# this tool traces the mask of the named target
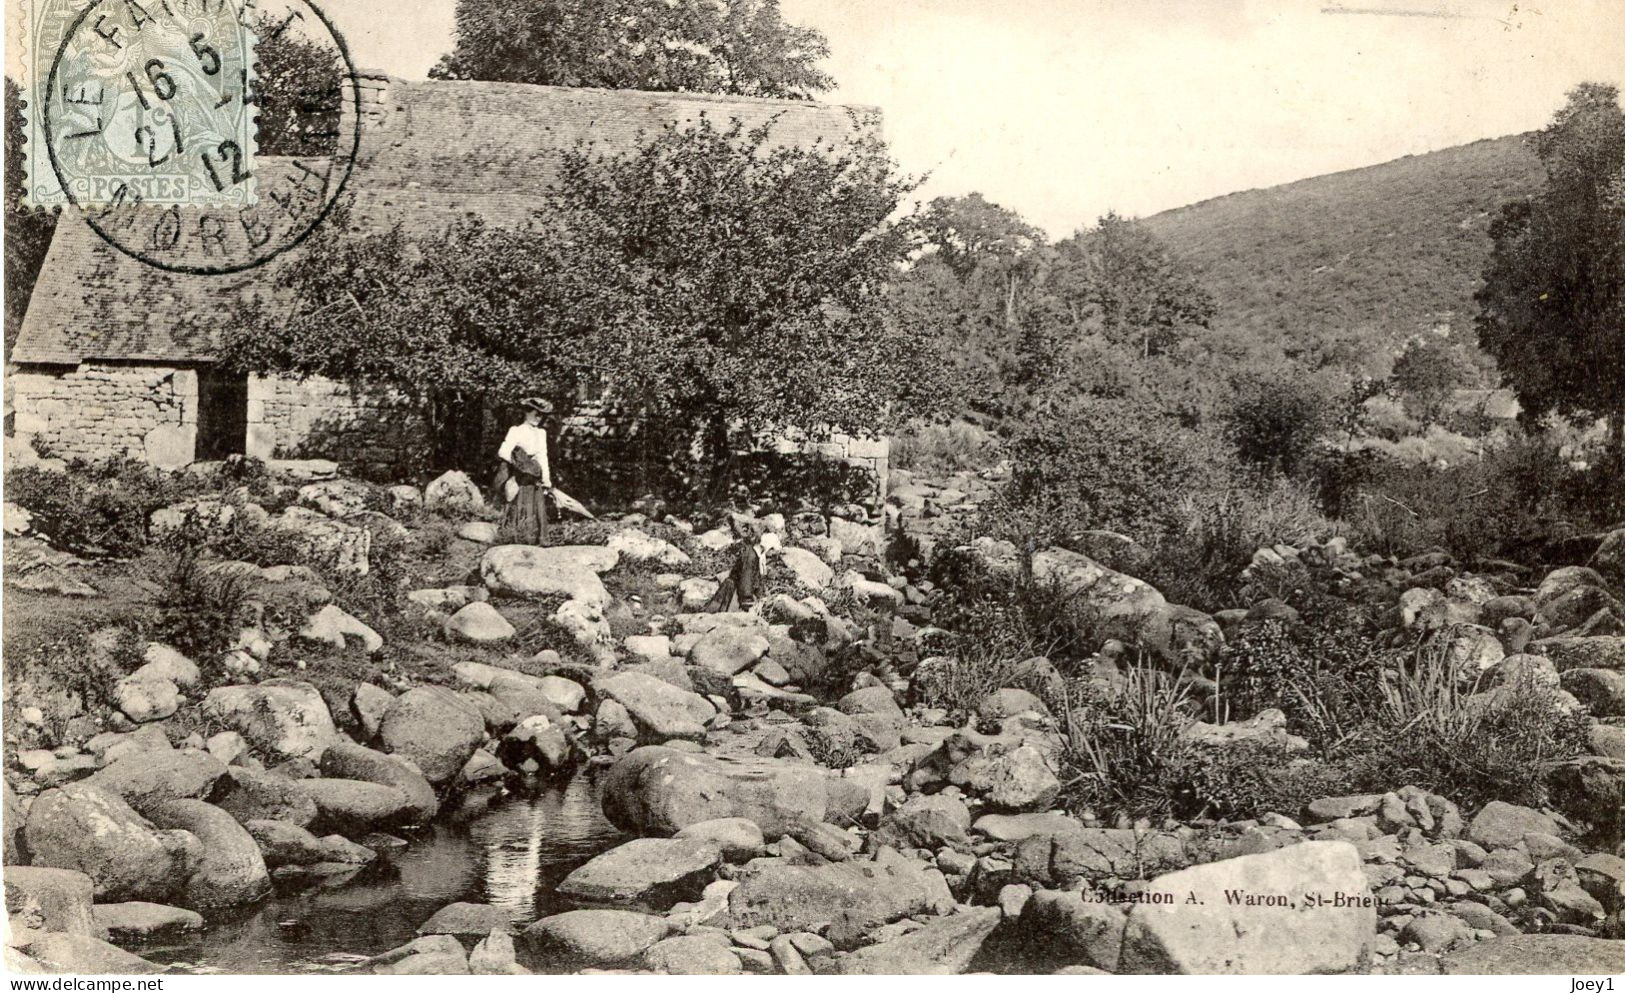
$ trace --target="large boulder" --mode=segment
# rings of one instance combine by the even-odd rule
[[[608,909],[588,909],[571,911],[541,919],[525,929],[522,939],[534,954],[563,960],[569,964],[611,966],[636,958],[671,932],[671,927],[665,918],[631,911]]]
[[[105,930],[112,941],[139,942],[186,932],[202,931],[205,922],[201,915],[191,910],[161,904],[134,901],[130,902],[95,905],[91,912],[97,926]]]
[[[1619,587],[1625,588],[1625,528],[1619,528],[1606,535],[1595,552],[1589,564],[1596,572]]]
[[[1126,918],[1124,912],[1115,905],[1096,899],[1085,899],[1081,891],[1040,889],[1032,894],[1020,911],[1019,930],[1025,947],[1037,961],[1056,966],[1082,965],[1114,972],[1118,966]]]
[[[641,672],[623,671],[595,681],[594,688],[600,698],[615,701],[623,706],[637,725],[640,739],[652,745],[675,739],[698,741],[704,740],[706,723],[716,716],[716,708],[703,697]]]
[[[873,835],[874,843],[890,845],[897,848],[921,848],[936,850],[944,846],[962,846],[966,841],[966,833],[971,823],[971,814],[962,800],[950,794],[915,795],[885,817]]]
[[[399,755],[386,754],[348,741],[342,741],[329,746],[321,757],[319,767],[324,776],[336,779],[360,780],[397,789],[407,797],[408,805],[405,815],[414,823],[426,823],[438,813],[439,803],[433,787],[415,766]]]
[[[276,774],[243,767],[232,767],[226,777],[221,780],[213,801],[243,824],[256,820],[278,820],[302,827],[309,826],[317,817],[317,808],[309,794],[301,788],[302,781]]]
[[[1533,809],[1500,801],[1491,801],[1473,819],[1468,827],[1468,839],[1488,850],[1514,847],[1522,843],[1526,835],[1532,833],[1556,836],[1560,832],[1554,818]]]
[[[803,548],[787,547],[778,552],[781,561],[801,585],[813,590],[821,590],[829,586],[835,578],[834,570],[816,554]]]
[[[337,737],[337,731],[330,713],[319,691],[312,683],[286,678],[273,678],[254,685],[236,685],[217,688],[206,696],[201,707],[202,715],[240,733],[249,743],[275,761],[302,758],[316,759]]]
[[[691,825],[720,818],[743,817],[753,821],[769,836],[782,835],[802,817],[822,821],[831,810],[831,780],[816,766],[768,760],[736,761],[657,746],[634,749],[616,762],[607,775],[602,793],[605,816],[618,827],[640,834],[669,836]]]
[[[1008,751],[986,752],[973,755],[957,765],[950,773],[950,782],[984,799],[989,806],[1002,810],[1031,811],[1049,809],[1061,789],[1061,784],[1048,759],[1035,747],[1024,744]]]
[[[86,780],[87,784],[120,796],[136,810],[147,815],[154,806],[178,799],[210,799],[220,781],[227,773],[227,766],[205,752],[189,750],[170,750],[130,754],[116,760]]]
[[[1316,841],[1185,869],[1154,879],[1146,889],[1158,901],[1135,903],[1125,926],[1119,972],[1131,974],[1317,974],[1362,972],[1368,965],[1376,931],[1377,911],[1357,848],[1344,841]]]
[[[1141,878],[1187,865],[1191,860],[1184,841],[1177,835],[1169,832],[1139,832],[1127,829],[1087,828],[1076,824],[1070,829],[1054,833],[1032,834],[1017,844],[1014,860],[1015,877],[1044,887],[1071,888],[1083,881],[1108,877]]]
[[[758,859],[737,870],[738,884],[729,895],[727,919],[731,927],[745,929],[769,924],[782,932],[809,930],[824,923],[830,925],[825,935],[839,947],[853,948],[877,927],[908,916],[950,909],[954,901],[940,872],[902,857],[890,849],[882,849],[873,861],[840,861],[815,865],[795,864],[785,859]]]
[[[457,610],[445,623],[445,632],[454,639],[473,644],[494,644],[509,641],[516,635],[516,628],[489,602],[472,602]]]
[[[618,552],[602,546],[560,546],[503,545],[490,548],[481,559],[480,570],[482,581],[494,594],[523,597],[548,597],[560,595],[602,608],[610,603],[610,597],[599,576],[617,565]]]
[[[201,855],[193,862],[180,903],[192,908],[209,908],[231,906],[252,902],[270,891],[269,875],[258,845],[248,831],[227,812],[202,801],[182,799],[159,805],[152,810],[151,818],[158,827],[188,831],[201,842]]]
[[[164,900],[182,887],[199,852],[199,839],[182,831],[161,831],[113,793],[81,783],[46,791],[31,805],[24,829],[25,842],[36,865],[76,870],[91,877],[97,899],[107,901],[136,900]]]
[[[753,665],[770,651],[771,645],[764,631],[756,628],[733,626],[720,626],[702,635],[689,651],[689,659],[695,665],[727,676],[731,676]]]
[[[428,508],[464,512],[474,512],[484,508],[485,502],[478,486],[463,472],[453,470],[438,476],[424,487],[422,498],[423,505]]]
[[[388,751],[411,760],[430,783],[438,785],[452,780],[485,738],[485,721],[478,709],[452,691],[439,687],[422,686],[412,689],[394,699],[380,726],[379,739]]]
[[[365,576],[370,570],[370,550],[372,535],[368,529],[334,520],[326,515],[304,507],[294,506],[285,509],[282,514],[269,520],[266,526],[291,538],[302,546],[302,559],[308,562],[323,564],[337,573]]]
[[[51,973],[65,973],[83,975],[149,975],[165,971],[165,967],[150,962],[97,937],[79,934],[46,933],[31,938],[24,949],[28,956]]]
[[[665,898],[694,899],[714,876],[722,860],[719,848],[711,843],[692,839],[664,838],[639,838],[625,843],[595,857],[572,872],[558,885],[557,893],[578,900],[597,903],[616,902],[646,903]]]
[[[841,972],[850,975],[957,975],[965,972],[986,940],[1002,920],[1002,913],[998,907],[975,907],[964,912],[938,918],[901,937],[867,946],[843,958],[840,963]]]
[[[414,821],[414,803],[401,789],[359,780],[328,778],[313,778],[298,781],[298,788],[309,797],[317,809],[316,825],[350,835],[362,834],[370,830],[403,826]]]
[[[13,929],[24,928],[41,931],[104,936],[104,931],[93,918],[94,882],[87,874],[77,870],[39,866],[6,865],[3,878],[6,911],[10,915]]]
[[[636,528],[627,528],[613,534],[606,543],[607,548],[617,553],[622,561],[651,562],[673,569],[691,564],[690,556],[671,543],[651,536]]]

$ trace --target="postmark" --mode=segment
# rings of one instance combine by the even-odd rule
[[[27,192],[30,205],[93,208],[137,202],[160,207],[246,207],[255,203],[255,114],[250,100],[254,81],[254,36],[236,0],[101,0],[88,4],[71,0],[39,0],[31,14],[28,58],[33,75],[29,96],[30,146],[27,161]]]
[[[361,140],[360,81],[345,41],[322,10],[309,0],[241,0],[243,16],[254,27],[256,62],[245,99],[257,123],[257,154],[252,165],[255,193],[252,203],[194,204],[151,202],[136,186],[116,187],[109,203],[95,205],[79,204],[61,158],[51,155],[52,143],[42,141],[54,178],[84,223],[117,252],[153,267],[183,274],[210,275],[238,273],[264,264],[302,243],[332,212],[341,199],[358,158]],[[93,0],[75,16],[88,21],[99,6],[125,0]],[[62,29],[63,42],[76,26],[70,23]],[[48,112],[29,120],[50,121]]]

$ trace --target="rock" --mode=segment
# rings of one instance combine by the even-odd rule
[[[1019,929],[1035,961],[1066,965],[1088,965],[1112,972],[1117,970],[1126,918],[1123,912],[1110,904],[1093,900],[1086,901],[1080,892],[1068,890],[1038,890],[1025,903],[1019,921]]]
[[[1564,637],[1550,638],[1535,642],[1531,650],[1542,652],[1550,658],[1560,673],[1575,668],[1593,668],[1615,670],[1625,670],[1625,636],[1613,635],[1599,635],[1586,637]]]
[[[26,953],[49,972],[85,975],[148,975],[163,972],[164,968],[96,937],[78,934],[44,933],[31,938],[25,948]]]
[[[513,916],[510,910],[488,904],[464,902],[456,902],[443,907],[416,929],[419,936],[443,934],[464,937],[480,937],[496,932],[505,932],[513,927]]]
[[[879,551],[884,541],[884,533],[881,527],[856,523],[837,517],[830,517],[829,522],[829,537],[840,544],[843,553],[850,555],[874,554]]]
[[[1616,586],[1625,587],[1625,528],[1619,528],[1607,533],[1588,564],[1594,570],[1604,578],[1613,582]]]
[[[172,750],[163,752],[146,752],[128,755],[113,762],[84,782],[118,796],[137,811],[149,816],[153,806],[177,799],[209,798],[228,768],[217,759],[205,752]]]
[[[1017,844],[1014,860],[1015,877],[1048,888],[1072,888],[1082,881],[1113,877],[1128,879],[1145,878],[1155,873],[1183,867],[1191,861],[1183,840],[1176,834],[1164,832],[1141,832],[1125,829],[1075,827],[1062,833],[1033,835]]]
[[[416,939],[406,945],[382,954],[373,959],[372,973],[376,975],[469,975],[470,971],[467,956],[460,942],[454,937],[447,935],[427,935]]]
[[[1514,975],[1537,974],[1605,975],[1625,972],[1625,943],[1609,939],[1556,934],[1526,934],[1485,940],[1446,955],[1440,962],[1445,974],[1480,975]]]
[[[834,578],[834,570],[816,554],[801,548],[787,547],[778,552],[781,561],[801,585],[812,590],[821,590],[830,585]]]
[[[605,778],[602,793],[605,816],[618,827],[641,834],[671,835],[690,825],[721,818],[743,817],[757,823],[768,837],[782,834],[797,817],[823,820],[832,807],[832,783],[818,767],[767,760],[733,761],[656,746],[638,748],[618,760]]]
[[[900,724],[903,720],[903,714],[890,690],[881,686],[870,686],[846,694],[836,703],[836,709],[843,713],[853,716],[871,714],[894,719]]]
[[[319,838],[304,828],[287,822],[272,820],[249,820],[243,825],[259,847],[264,861],[269,870],[285,865],[302,866],[329,861],[329,847]]]
[[[1011,815],[997,814],[988,814],[976,819],[972,829],[994,841],[1019,842],[1035,835],[1045,835],[1085,829],[1083,823],[1065,814],[1053,813],[1028,813]]]
[[[319,767],[323,775],[335,779],[359,780],[394,788],[406,796],[408,803],[406,814],[411,824],[428,823],[439,811],[439,802],[433,787],[415,767],[402,757],[383,753],[346,741],[333,744],[324,751]]]
[[[513,938],[506,930],[492,930],[468,955],[468,965],[472,975],[525,975],[529,973],[517,961]]]
[[[1127,916],[1119,970],[1131,974],[1322,974],[1360,971],[1367,966],[1378,917],[1358,852],[1349,842],[1314,841],[1182,870],[1153,880],[1147,891],[1172,895],[1170,904],[1136,904]],[[1311,913],[1299,906],[1307,879],[1330,901],[1333,894],[1344,894],[1356,905],[1344,908],[1321,903]],[[1191,905],[1182,899],[1193,892],[1204,905]],[[1246,904],[1247,896],[1257,897],[1261,904]],[[1293,941],[1280,941],[1282,933],[1292,933]],[[1230,894],[1239,895],[1244,902],[1237,904]]]
[[[1468,828],[1468,838],[1487,849],[1510,848],[1522,842],[1525,835],[1531,833],[1558,835],[1558,827],[1552,818],[1532,809],[1499,801],[1491,801],[1474,818]]]
[[[358,683],[351,700],[351,708],[367,740],[376,737],[381,726],[383,718],[395,699],[391,693],[371,683]]]
[[[25,814],[22,805],[9,783],[0,778],[0,794],[3,794],[3,812],[0,812],[0,827],[4,833],[3,865],[17,865],[23,862],[20,843]]]
[[[490,548],[481,559],[480,568],[481,579],[493,594],[523,597],[549,597],[559,595],[601,608],[608,605],[610,597],[598,575],[615,567],[619,555],[614,550],[599,546],[556,546],[502,545]]]
[[[483,509],[485,502],[479,488],[465,473],[458,471],[449,471],[436,478],[424,487],[422,498],[425,508],[467,512],[473,512]]]
[[[898,849],[921,848],[935,850],[944,846],[958,846],[966,843],[966,832],[971,823],[971,815],[964,803],[956,797],[943,794],[915,796],[885,817],[872,836],[875,845],[889,845]]]
[[[561,723],[540,713],[524,719],[504,736],[497,749],[498,758],[508,767],[527,774],[553,773],[568,769],[574,765],[575,750],[572,742]]]
[[[273,678],[257,684],[220,687],[210,692],[201,705],[202,715],[238,732],[254,747],[277,761],[299,758],[316,758],[337,736],[335,725],[320,692],[311,683],[283,678]]]
[[[588,601],[573,599],[565,602],[554,613],[553,620],[571,635],[574,641],[591,652],[602,667],[613,664],[615,656],[611,647],[614,637],[602,606]]]
[[[184,888],[182,902],[193,909],[234,906],[255,901],[270,892],[269,875],[258,846],[252,836],[227,811],[198,800],[180,799],[157,805],[149,815],[158,827],[189,832],[201,842],[201,855],[194,860]]]
[[[1575,668],[1562,673],[1560,677],[1560,687],[1583,703],[1595,718],[1625,716],[1625,674],[1605,669]]]
[[[114,699],[120,711],[136,723],[147,723],[168,718],[174,714],[183,700],[176,685],[171,681],[161,677],[136,673],[121,680],[114,687]]]
[[[705,842],[716,846],[726,860],[731,862],[747,860],[762,855],[766,843],[762,830],[754,821],[741,817],[731,817],[693,823],[676,832],[675,838]]]
[[[422,686],[412,689],[394,699],[380,726],[379,740],[389,752],[411,760],[431,784],[440,785],[453,779],[485,737],[485,722],[478,710],[452,692],[443,688]]]
[[[899,607],[903,605],[903,593],[887,584],[867,579],[862,573],[849,569],[838,577],[834,584],[838,588],[850,590],[860,600],[870,604],[878,604]]]
[[[716,628],[702,635],[689,652],[689,659],[693,664],[727,676],[731,676],[752,666],[769,652],[771,645],[764,633],[752,628],[726,626]]]
[[[1052,805],[1062,785],[1045,757],[1031,745],[1023,745],[1010,751],[992,755],[975,755],[958,764],[950,773],[949,782],[981,797],[992,807],[1012,811],[1044,809]]]
[[[107,931],[93,918],[94,882],[86,873],[71,869],[10,864],[5,866],[3,878],[6,911],[10,917],[13,932],[22,929],[103,937]]]
[[[716,716],[716,708],[702,697],[640,672],[624,671],[594,681],[594,689],[601,698],[611,700],[623,706],[638,728],[640,740],[652,744],[673,740],[704,741],[706,723]]]
[[[845,974],[892,975],[958,975],[966,970],[988,937],[1002,920],[1002,914],[997,908],[979,907],[931,921],[923,927],[899,938],[862,948],[841,960],[841,971]]]
[[[164,900],[182,886],[198,853],[198,839],[180,832],[160,831],[113,793],[82,783],[44,792],[31,804],[24,829],[25,842],[35,865],[80,871],[91,878],[96,899],[113,902],[135,899]]]
[[[1442,914],[1424,914],[1410,920],[1400,932],[1399,941],[1417,944],[1423,952],[1440,953],[1473,941],[1473,929],[1458,917]]]
[[[265,522],[267,527],[291,538],[302,546],[300,553],[304,561],[321,564],[339,574],[365,576],[370,570],[371,532],[365,528],[339,522],[321,513],[299,506],[285,508],[282,514]]]
[[[1490,631],[1480,628],[1465,627],[1457,630],[1448,643],[1446,654],[1446,662],[1455,672],[1473,675],[1495,668],[1505,657],[1505,651],[1500,641]]]
[[[685,611],[693,611],[701,609],[716,593],[720,585],[717,580],[701,577],[696,577],[680,581],[678,588],[681,608]]]
[[[691,564],[691,558],[685,552],[668,542],[651,536],[636,528],[628,528],[617,532],[608,539],[606,547],[616,552],[622,561],[651,562],[671,568],[677,568]]]
[[[317,816],[316,804],[300,786],[300,782],[284,776],[233,766],[220,782],[213,801],[242,823],[257,820],[277,820],[303,827],[310,825]]]
[[[564,713],[578,713],[586,700],[586,691],[581,684],[573,680],[555,675],[549,675],[538,678],[535,689],[550,703]]]
[[[492,522],[484,521],[470,521],[461,526],[457,532],[457,537],[480,544],[493,544],[498,540],[499,534],[498,525]]]
[[[572,911],[541,919],[525,929],[523,935],[526,945],[536,952],[561,957],[574,964],[608,966],[618,965],[640,956],[648,948],[668,935],[670,928],[664,918],[630,911],[607,909],[589,909]]]
[[[204,918],[195,911],[161,904],[143,902],[101,903],[91,910],[96,924],[114,941],[137,942],[202,930],[204,926]]]
[[[558,886],[558,893],[579,900],[597,902],[643,902],[666,897],[688,898],[697,895],[712,878],[721,862],[721,851],[710,843],[691,839],[639,838],[600,854],[569,874]]]
[[[987,720],[998,721],[1024,713],[1032,713],[1047,717],[1049,713],[1048,707],[1034,694],[1023,689],[1005,688],[990,694],[982,700],[977,709],[981,717]]]
[[[312,778],[298,781],[298,788],[315,803],[318,813],[315,823],[323,828],[347,834],[358,834],[370,830],[404,825],[413,822],[414,803],[401,789],[359,780],[328,778]]]
[[[473,644],[494,644],[509,641],[517,634],[515,628],[497,609],[487,602],[475,602],[467,604],[446,620],[444,629],[450,638]]]
[[[809,818],[798,818],[787,825],[786,836],[817,856],[832,862],[844,861],[851,858],[858,845],[858,839],[848,832],[834,825]]]
[[[783,859],[758,859],[737,870],[738,885],[729,896],[728,925],[739,929],[769,924],[781,932],[810,930],[816,925],[832,922],[824,933],[837,947],[852,948],[879,926],[912,915],[947,909],[953,902],[940,873],[883,849],[872,862],[848,861],[810,865],[792,864]]]
[[[668,975],[737,975],[742,971],[739,958],[733,954],[727,940],[718,941],[702,935],[687,935],[662,939],[644,953],[644,963],[650,970]]]
[[[1260,712],[1248,720],[1215,725],[1197,721],[1189,724],[1183,734],[1186,739],[1200,746],[1214,748],[1225,748],[1241,745],[1253,745],[1292,752],[1308,751],[1308,741],[1286,731],[1287,717],[1281,710],[1272,708]]]
[[[299,637],[304,640],[342,650],[352,643],[358,645],[369,653],[375,653],[383,647],[383,639],[375,630],[336,605],[329,603],[316,611],[306,622],[299,632]]]

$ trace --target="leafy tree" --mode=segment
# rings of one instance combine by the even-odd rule
[[[1141,223],[1110,212],[1093,227],[1057,244],[1055,291],[1076,326],[1097,328],[1112,342],[1131,345],[1144,357],[1165,353],[1199,328],[1207,328],[1216,306],[1195,272]]]
[[[339,146],[338,128],[344,96],[344,70],[335,51],[313,41],[299,31],[298,21],[302,15],[296,11],[279,17],[263,11],[253,16],[250,23],[257,36],[255,55],[257,65],[254,92],[258,113],[258,152],[265,155],[306,156],[331,155]]]
[[[1535,146],[1548,175],[1544,190],[1530,198],[1507,203],[1490,230],[1494,246],[1477,299],[1481,308],[1477,323],[1480,345],[1498,360],[1504,382],[1515,391],[1528,418],[1552,412],[1578,422],[1600,417],[1608,419],[1613,459],[1625,463],[1625,376],[1620,372],[1625,349],[1625,209],[1618,192],[1625,183],[1625,116],[1615,87],[1588,82],[1570,92],[1567,104],[1536,137]]]
[[[1469,359],[1447,340],[1436,336],[1430,336],[1410,345],[1395,361],[1391,378],[1408,413],[1426,426],[1439,421],[1456,389],[1470,382],[1475,370]]]
[[[878,137],[860,135],[846,148],[770,147],[770,124],[748,130],[702,122],[668,127],[622,157],[603,156],[583,146],[564,154],[555,203],[522,231],[497,230],[469,222],[424,239],[394,232],[366,237],[332,228],[278,278],[277,296],[246,303],[224,345],[229,361],[246,369],[314,374],[397,389],[422,402],[443,427],[441,459],[451,461],[485,406],[540,392],[562,398],[580,386],[630,414],[687,425],[704,444],[714,482],[725,483],[733,452],[755,432],[784,429],[861,431],[883,428],[903,414],[929,413],[950,404],[933,333],[888,319],[886,285],[916,242],[909,224],[888,221],[914,183],[897,175]]]
[[[1293,363],[1283,362],[1269,368],[1241,371],[1232,377],[1225,419],[1232,442],[1242,461],[1269,472],[1291,475],[1303,468],[1323,438],[1337,426],[1339,391],[1331,388],[1324,375],[1318,376]]]
[[[25,210],[20,206],[24,190],[24,146],[22,98],[19,86],[8,77],[4,80],[5,100],[4,142],[6,183],[4,191],[5,289],[4,340],[8,357],[19,332],[32,290],[49,246],[57,217],[53,211]]]
[[[817,66],[828,54],[827,41],[820,32],[784,22],[777,0],[457,0],[455,49],[430,71],[435,78],[488,80],[574,87],[723,93],[739,95],[804,99],[833,88],[833,80]]]

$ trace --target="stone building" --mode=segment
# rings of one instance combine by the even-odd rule
[[[238,275],[186,275],[149,266],[110,247],[73,212],[63,212],[8,365],[12,445],[27,445],[54,457],[95,459],[126,454],[168,467],[240,453],[266,458],[330,457],[353,471],[382,475],[421,468],[426,432],[421,418],[396,397],[316,377],[234,376],[218,368],[201,316],[230,314],[234,297],[269,281],[291,254]],[[737,119],[749,127],[771,122],[770,141],[787,144],[840,143],[859,130],[880,127],[877,111],[810,102],[458,81],[405,81],[370,75],[362,83],[360,152],[348,189],[357,228],[431,233],[469,215],[496,226],[520,225],[549,196],[562,152],[585,140],[599,153],[632,148],[642,134],[705,117],[724,126]],[[839,438],[824,443],[823,453],[868,465],[885,477],[886,443]],[[610,417],[581,418],[565,428],[611,440],[623,428]],[[262,156],[256,163],[265,172],[288,168],[287,161]]]

